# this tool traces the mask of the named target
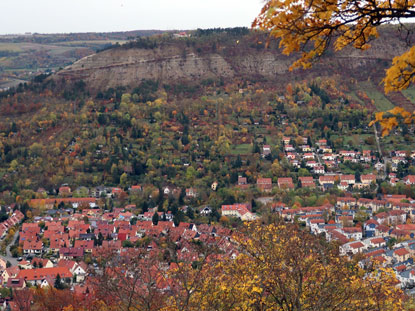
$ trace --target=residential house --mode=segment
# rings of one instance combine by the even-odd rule
[[[4,271],[7,267],[7,263],[5,259],[1,258],[0,259],[0,271]]]
[[[303,155],[303,159],[308,160],[314,159],[315,157],[313,153],[304,153]]]
[[[395,151],[395,155],[398,157],[405,157],[407,156],[407,152],[405,151]]]
[[[342,233],[349,239],[353,239],[357,241],[359,241],[361,240],[363,236],[362,232],[362,228],[358,227],[343,227],[345,228],[339,229],[341,233]]]
[[[262,157],[264,157],[264,158],[269,155],[271,154],[271,146],[269,145],[264,145],[262,149]]]
[[[67,186],[64,186],[60,187],[58,191],[60,196],[70,196],[71,194],[71,188]]]
[[[405,211],[399,210],[392,210],[388,212],[389,223],[390,225],[405,224],[406,222],[407,215]]]
[[[367,245],[366,245],[360,241],[354,241],[341,245],[339,249],[340,255],[348,255],[346,254],[354,255],[358,253],[362,253],[363,251],[367,249]]]
[[[314,188],[316,187],[316,185],[314,181],[313,177],[309,176],[305,177],[299,177],[299,180],[301,184],[301,187]]]
[[[92,240],[76,240],[74,246],[74,248],[78,248],[83,249],[84,253],[92,253],[94,246],[94,241]]]
[[[295,148],[291,145],[285,145],[284,149],[285,149],[286,152],[291,152],[295,151]]]
[[[290,143],[291,139],[290,137],[283,137],[283,141],[284,145],[286,145]]]
[[[340,178],[340,182],[345,182],[350,185],[356,184],[355,183],[355,176],[353,175],[341,175]]]
[[[386,240],[384,238],[380,237],[375,237],[371,239],[368,239],[369,243],[369,246],[374,248],[378,248],[385,247],[386,245]]]
[[[321,139],[316,142],[316,143],[319,147],[326,146],[327,144],[327,140],[325,139]]]
[[[363,185],[365,185],[370,186],[371,184],[376,182],[376,175],[372,174],[369,174],[365,175],[361,175],[361,181]]]
[[[247,183],[247,179],[246,177],[238,176],[238,185],[241,186],[249,184]]]
[[[323,152],[324,153],[332,153],[333,151],[333,149],[331,147],[327,146],[322,146],[321,149]]]
[[[310,229],[312,233],[317,233],[320,225],[324,225],[325,224],[325,220],[322,218],[308,218],[306,224]],[[319,215],[320,217],[323,215]]]
[[[187,188],[186,191],[186,197],[191,198],[196,198],[198,195],[197,190],[194,188]]]
[[[350,197],[337,197],[337,201],[336,205],[341,208],[345,207],[349,208],[353,208],[356,206],[356,202],[357,202],[356,198]]]
[[[70,260],[60,259],[56,267],[64,267],[68,268],[71,273],[75,276],[75,281],[78,283],[84,281],[88,269],[86,264],[82,261],[78,263],[76,261]]]
[[[372,219],[370,219],[364,223],[364,235],[369,238],[369,237],[373,237],[376,236],[376,229],[379,225],[379,224],[376,220]]]
[[[345,191],[351,186],[350,184],[344,181],[343,181],[339,183],[338,186],[339,189]]]
[[[6,287],[12,289],[22,289],[26,287],[26,284],[23,279],[13,278],[9,278],[7,282]],[[16,308],[16,310],[20,310],[20,308]],[[13,309],[10,310],[13,311]]]
[[[377,212],[379,209],[384,208],[388,205],[387,201],[385,200],[381,200],[375,199],[373,200],[372,201],[371,206],[372,212]]]
[[[415,175],[407,175],[403,180],[406,185],[414,185],[415,183]]]
[[[270,178],[258,178],[257,181],[257,186],[260,191],[265,192],[271,192],[272,190],[272,179]]]
[[[7,269],[3,271],[1,275],[2,276],[3,284],[7,284],[9,278],[15,278],[18,274],[20,270],[21,269],[17,266],[11,266],[13,267],[5,268]]]
[[[130,192],[141,192],[142,190],[142,186],[140,185],[133,185],[132,187],[131,185]]]
[[[336,178],[336,176],[332,175],[325,175],[323,176],[319,176],[319,184],[323,186],[326,184],[329,184],[334,185]]]
[[[393,251],[393,257],[399,262],[403,262],[409,259],[410,257],[410,252],[405,248],[400,248]]]
[[[72,259],[81,258],[85,255],[84,254],[83,248],[77,248],[61,247],[59,251],[60,258],[67,259]]]
[[[200,212],[201,215],[206,216],[211,214],[213,210],[212,209],[211,207],[207,206],[205,206]]]
[[[278,178],[278,187],[281,189],[294,189],[294,186],[293,181],[291,177],[288,177],[284,178]]]
[[[20,270],[16,278],[24,280],[27,283],[29,283],[34,286],[37,285],[41,285],[46,279],[49,284],[55,280],[58,274],[63,282],[69,284],[72,282],[72,278],[73,274],[69,270],[68,268],[64,267],[54,267],[50,268],[46,268],[32,269]]]
[[[320,175],[325,174],[325,170],[324,166],[320,165],[315,165],[313,169],[313,172],[316,174]]]
[[[49,259],[45,258],[34,257],[31,262],[31,266],[33,267],[42,268],[49,268],[53,267],[53,264]]]
[[[311,152],[312,150],[310,146],[308,145],[303,145],[302,144],[301,149],[303,153],[306,152]]]
[[[43,245],[42,241],[24,241],[23,248],[23,253],[26,254],[37,254],[37,255],[41,254],[43,249]]]
[[[382,170],[384,168],[384,164],[380,162],[377,162],[375,165],[375,169],[378,171]]]
[[[312,168],[313,169],[319,166],[319,163],[313,160],[308,161],[306,163],[306,167]]]
[[[249,210],[249,205],[247,204],[234,204],[232,205],[222,205],[221,210],[223,216],[228,216],[237,217],[244,221],[256,220],[256,215]]]

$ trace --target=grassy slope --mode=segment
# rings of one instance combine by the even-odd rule
[[[369,98],[373,100],[376,107],[378,111],[384,111],[389,110],[394,108],[394,106],[382,93],[378,91],[373,83],[369,81],[367,81],[359,83],[359,88],[365,92]]]

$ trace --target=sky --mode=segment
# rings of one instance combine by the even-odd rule
[[[228,27],[245,26],[249,27],[254,19],[259,13],[264,4],[264,0],[0,0],[0,34],[13,34],[29,32],[36,33],[106,32],[153,29],[164,30],[187,30],[201,28]]]

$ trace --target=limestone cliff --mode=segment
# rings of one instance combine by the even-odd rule
[[[343,74],[349,76],[366,79],[370,76],[375,79],[383,76],[384,72],[393,57],[400,54],[408,48],[406,44],[390,31],[382,33],[381,37],[374,41],[372,48],[364,52],[350,48],[339,53],[329,52],[310,70],[305,71],[301,70],[289,71],[289,67],[295,57],[282,55],[275,42],[269,49],[254,44],[261,44],[250,39],[230,39],[225,43],[218,44],[218,47],[211,51],[201,50],[197,45],[189,46],[178,40],[163,44],[153,49],[131,48],[113,48],[84,58],[58,72],[55,77],[59,79],[64,78],[68,80],[85,80],[90,90],[102,90],[110,87],[138,85],[142,79],[153,79],[165,83],[173,83],[181,81],[191,81],[195,82],[209,78],[219,78],[230,79],[243,77],[276,81],[287,81],[287,79],[300,79],[310,75],[320,75]]]

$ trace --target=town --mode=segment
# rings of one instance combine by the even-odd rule
[[[413,165],[415,153],[411,151],[391,151],[389,164],[382,163],[375,152],[368,150],[335,152],[322,138],[312,147],[306,138],[283,137],[285,156],[294,168],[305,168],[311,176],[299,176],[297,181],[290,177],[280,177],[274,185],[271,178],[258,178],[255,184],[249,184],[246,177],[239,176],[235,187],[245,191],[255,188],[263,195],[252,201],[261,206],[255,213],[251,202],[221,205],[219,223],[211,224],[208,220],[214,211],[211,207],[203,205],[194,211],[185,204],[173,213],[158,211],[156,206],[140,214],[136,204],[126,204],[120,207],[106,207],[106,202],[127,202],[129,197],[146,193],[143,185],[134,185],[125,190],[119,187],[104,187],[72,189],[66,185],[60,186],[55,197],[46,197],[44,189],[38,189],[45,197],[28,201],[29,209],[42,211],[39,216],[25,217],[15,204],[4,207],[11,216],[0,225],[2,239],[10,244],[6,249],[7,255],[0,260],[1,282],[5,288],[18,289],[33,286],[59,286],[60,282],[78,292],[85,292],[89,271],[96,267],[96,258],[104,252],[114,251],[120,253],[130,248],[140,248],[152,252],[160,248],[160,238],[167,237],[177,246],[177,260],[196,261],[200,257],[193,242],[219,245],[224,257],[235,258],[238,253],[238,248],[232,237],[235,231],[228,220],[252,221],[261,218],[263,212],[277,215],[287,222],[296,222],[314,234],[338,243],[340,256],[364,255],[360,263],[363,267],[373,260],[394,269],[402,289],[411,290],[415,285],[415,268],[413,259],[415,254],[415,200],[407,195],[391,194],[378,191],[382,180],[387,180],[391,187],[410,187],[415,184],[415,175],[401,176],[401,165]],[[319,206],[302,207],[278,202],[272,195],[275,188],[285,191],[301,188],[311,188],[323,193],[336,188],[341,191],[335,202],[326,202]],[[184,191],[171,187],[163,187],[160,194],[156,188],[151,195],[169,197],[183,193],[185,201],[198,197],[198,190],[190,187]],[[366,168],[372,167],[377,174],[339,174],[339,164],[348,163],[362,164]],[[266,158],[271,152],[271,145],[262,145],[262,157]],[[178,220],[178,212],[182,213],[184,221]],[[193,212],[199,216],[196,224]],[[217,183],[210,185],[215,192]],[[81,198],[79,194],[90,194]]]

